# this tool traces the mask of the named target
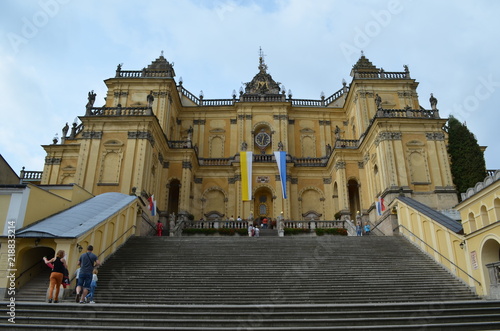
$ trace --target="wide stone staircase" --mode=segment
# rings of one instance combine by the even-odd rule
[[[57,304],[17,302],[15,325],[2,320],[0,327],[46,330],[62,329],[123,330],[343,330],[347,329],[374,330],[500,330],[500,302],[480,300],[462,283],[401,237],[341,237],[335,236],[313,237],[283,237],[264,236],[259,238],[243,237],[159,237],[133,238],[100,268],[96,304],[76,304],[70,300]],[[2,304],[5,317],[10,308]]]

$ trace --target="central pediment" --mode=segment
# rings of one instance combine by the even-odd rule
[[[245,94],[260,94],[258,95],[267,94],[278,94],[281,92],[280,83],[275,81],[269,73],[267,73],[267,66],[264,62],[262,51],[260,53],[258,70],[259,68],[259,73],[256,74],[251,81],[245,84]]]

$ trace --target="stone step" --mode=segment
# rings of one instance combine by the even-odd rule
[[[99,281],[95,296],[97,304],[76,304],[71,297],[59,304],[35,303],[17,301],[16,312],[18,319],[11,329],[40,330],[72,329],[141,330],[309,330],[381,329],[388,330],[491,330],[500,328],[500,302],[486,303],[471,292],[469,288],[402,238],[374,237],[263,237],[258,238],[240,237],[193,237],[171,238],[166,237],[132,238],[99,269]]]
[[[220,306],[208,305],[119,305],[37,304],[21,303],[16,306],[17,315],[15,324],[9,325],[9,329],[40,330],[50,330],[63,328],[121,330],[278,330],[336,330],[349,329],[432,330],[452,329],[457,330],[497,330],[500,326],[500,302],[474,301],[476,302],[432,302],[404,304],[316,305],[224,305]],[[0,313],[6,314],[5,303],[1,303]],[[1,320],[0,325],[5,324],[6,320]]]

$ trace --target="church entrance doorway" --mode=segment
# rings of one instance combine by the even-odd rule
[[[359,189],[359,183],[354,179],[350,179],[348,182],[349,205],[350,209],[350,214],[351,220],[356,220],[357,213],[361,210],[360,206]]]
[[[168,204],[167,211],[169,215],[172,213],[178,214],[179,197],[180,189],[180,184],[179,180],[175,179],[174,179],[167,185],[168,191]]]
[[[265,218],[272,219],[273,213],[273,204],[272,193],[269,188],[265,187],[261,187],[255,192],[254,199],[254,208],[253,212],[254,218],[254,223],[257,225],[261,225],[261,221]]]

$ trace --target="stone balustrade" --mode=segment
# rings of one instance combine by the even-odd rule
[[[199,164],[205,166],[226,166],[231,165],[231,162],[235,159],[231,158],[199,158]]]
[[[40,181],[42,177],[43,173],[43,171],[28,171],[24,170],[24,166],[21,171],[20,176],[21,183],[25,182],[36,181]]]
[[[409,73],[405,72],[387,72],[383,71],[373,72],[368,72],[356,71],[354,75],[355,78],[366,79],[405,79],[410,78]]]
[[[265,163],[269,163],[276,162],[273,154],[254,154],[253,157],[253,162]]]
[[[172,78],[173,74],[172,70],[121,70],[117,70],[115,78]]]
[[[169,147],[173,149],[185,149],[193,147],[191,141],[185,140],[187,141],[175,141],[169,140],[168,143]]]
[[[200,102],[200,106],[230,106],[234,105],[235,101],[235,99],[201,99]]]
[[[218,229],[222,228],[237,229],[244,229],[248,228],[249,221],[244,220],[240,221],[218,220],[197,220],[193,221],[188,221],[184,222],[184,228],[205,229]]]
[[[308,229],[312,230],[317,229],[342,228],[346,227],[345,226],[345,221],[339,220],[283,220],[284,228],[299,229]]]
[[[94,107],[86,114],[89,116],[148,116],[152,115],[152,109],[149,107]]]
[[[321,107],[325,106],[325,104],[324,100],[320,100],[302,99],[292,99],[291,102],[293,106],[315,107]]]
[[[340,139],[337,139],[335,143],[335,149],[340,148],[353,149],[358,148],[359,140]]]
[[[328,157],[308,157],[306,158],[293,158],[292,160],[295,166],[298,167],[325,167],[328,161]]]
[[[381,118],[439,118],[439,110],[416,109],[406,108],[408,109],[379,109],[377,112],[376,117]]]

